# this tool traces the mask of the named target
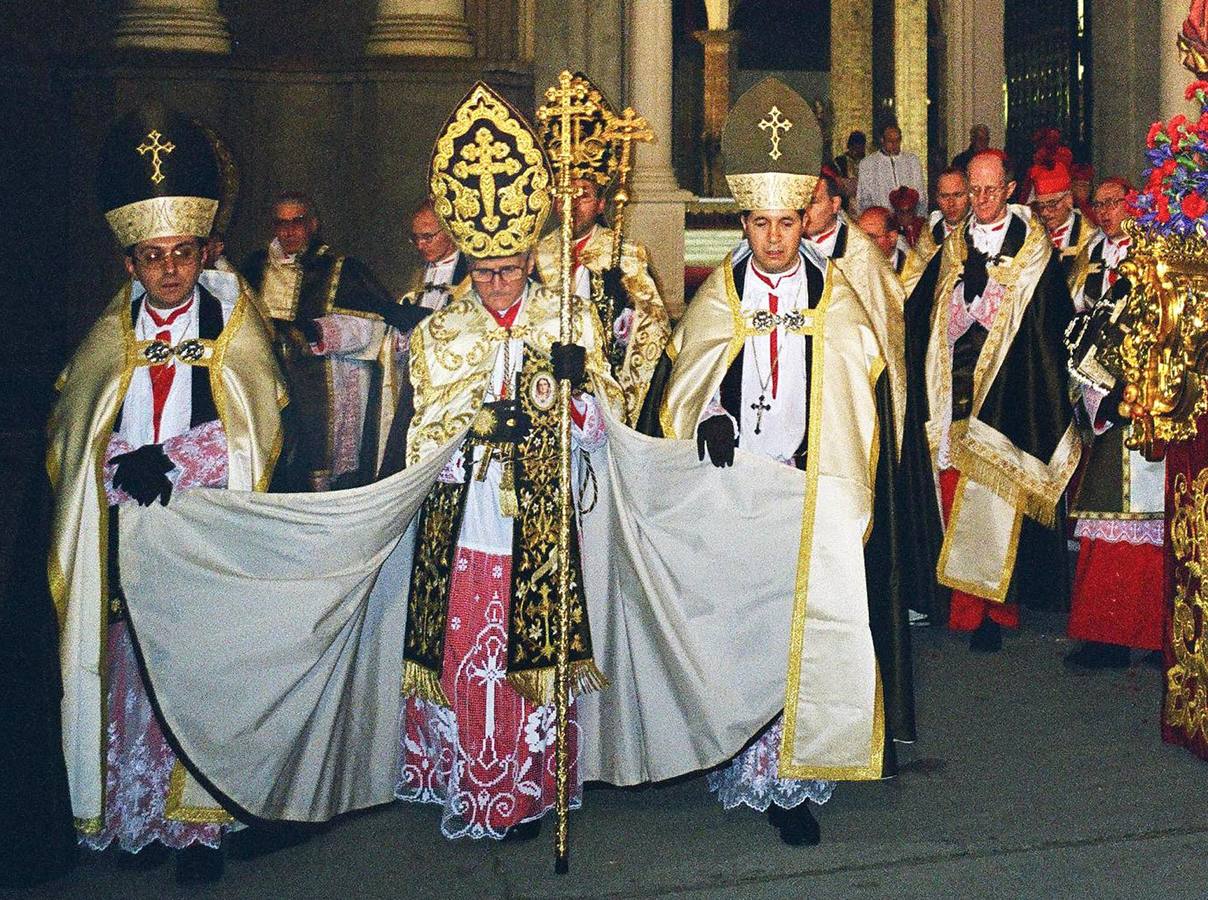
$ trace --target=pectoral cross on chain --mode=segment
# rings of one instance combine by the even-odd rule
[[[762,418],[764,411],[771,411],[771,405],[766,403],[766,396],[762,392],[756,402],[750,403],[750,407],[756,414],[756,424],[754,430],[755,435],[761,433]]]
[[[793,127],[793,123],[782,115],[778,107],[773,105],[769,111],[767,117],[758,123],[759,128],[766,131],[770,130],[771,148],[768,154],[771,159],[778,160],[782,155],[779,146],[782,131],[786,132]]]

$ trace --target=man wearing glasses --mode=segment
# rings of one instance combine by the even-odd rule
[[[1035,192],[1032,208],[1046,229],[1053,245],[1060,255],[1062,269],[1066,276],[1072,296],[1078,296],[1080,285],[1080,273],[1084,273],[1087,249],[1098,234],[1098,230],[1075,206],[1069,169],[1059,161],[1050,168],[1034,164],[1030,171],[1030,176]]]
[[[610,390],[609,403],[620,403],[600,349],[597,317],[582,303],[573,312],[574,344],[559,344],[560,298],[532,281],[534,246],[551,203],[549,166],[529,125],[490,88],[479,82],[450,118],[438,141],[430,175],[435,212],[469,262],[470,287],[420,323],[411,334],[410,371],[416,405],[407,436],[408,465],[416,465],[462,435],[462,441],[424,501],[419,518],[403,655],[401,750],[396,796],[403,800],[438,805],[446,838],[533,839],[555,798],[553,715],[558,582],[556,524],[562,495],[558,475],[559,379],[570,380],[575,503],[581,454],[604,446],[604,417],[592,391]],[[579,560],[578,525],[572,521],[569,643],[572,685],[576,695],[602,687],[605,682],[594,661]],[[475,140],[494,148],[495,172],[465,164],[477,153]],[[572,768],[572,790],[576,806],[581,794]]]
[[[1015,186],[1001,150],[975,155],[969,166],[970,221],[947,237],[907,301],[906,342],[908,397],[903,455],[910,492],[922,513],[908,522],[916,531],[912,545],[923,552],[917,595],[934,597],[940,612],[949,591],[948,622],[952,630],[972,632],[971,649],[988,653],[1001,649],[1001,627],[1018,627],[1020,602],[1058,604],[1066,591],[1065,541],[1056,527],[1058,503],[1079,458],[1079,442],[1071,420],[1063,334],[1074,312],[1070,294],[1048,234],[1024,207],[1007,205]]]
[[[410,241],[423,262],[409,274],[407,290],[397,304],[383,308],[382,315],[389,328],[385,338],[381,360],[383,401],[382,429],[385,439],[378,475],[384,477],[403,470],[406,458],[406,432],[415,407],[413,389],[408,377],[410,332],[427,316],[444,307],[454,295],[468,289],[468,257],[459,250],[435,213],[431,198],[425,198],[410,219]]]
[[[203,269],[203,243],[211,229],[219,198],[218,167],[204,132],[194,122],[157,104],[148,104],[118,121],[102,153],[101,204],[126,257],[127,281],[92,328],[58,380],[59,398],[48,427],[48,461],[53,493],[50,559],[51,595],[60,614],[64,744],[79,842],[97,852],[114,844],[146,867],[176,849],[178,881],[213,881],[221,875],[223,833],[234,820],[184,771],[149,693],[133,644],[140,598],[124,596],[118,562],[118,519],[134,505],[168,504],[174,493],[196,487],[266,490],[282,443],[280,410],[286,396],[265,323],[235,274]],[[126,547],[122,559],[139,549]]]
[[[1131,649],[1161,650],[1163,639],[1163,550],[1165,530],[1165,461],[1150,461],[1125,445],[1131,424],[1118,411],[1123,385],[1111,387],[1076,382],[1080,400],[1076,408],[1086,432],[1093,434],[1087,464],[1070,505],[1080,549],[1072,593],[1068,635],[1083,642],[1064,658],[1072,670],[1127,668]],[[1095,193],[1093,205],[1103,233],[1091,244],[1082,288],[1075,300],[1081,313],[1112,305],[1127,292],[1127,282],[1116,275],[1131,243],[1123,228],[1131,185],[1121,177],[1104,180]]]
[[[393,396],[381,394],[379,358],[384,336],[383,313],[396,303],[365,265],[353,257],[337,254],[321,239],[319,214],[314,200],[302,192],[288,191],[278,194],[271,206],[273,238],[268,247],[252,253],[241,270],[269,313],[277,355],[288,380],[295,414],[290,422],[297,442],[286,464],[288,486],[294,491],[322,491],[355,486],[371,481],[377,470],[382,402],[393,403]]]

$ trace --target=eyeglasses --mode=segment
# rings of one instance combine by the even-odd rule
[[[1107,210],[1112,209],[1125,202],[1125,198],[1121,197],[1119,198],[1108,198],[1101,200],[1092,201],[1090,205],[1095,209],[1100,210]]]
[[[967,190],[970,197],[976,199],[982,196],[991,199],[1006,193],[1006,185],[1000,185],[998,186],[972,186]]]
[[[525,267],[517,265],[510,265],[495,269],[475,268],[469,273],[472,281],[477,284],[490,284],[497,277],[503,282],[513,281],[525,273]]]
[[[442,232],[436,231],[437,232],[419,233],[412,233],[410,236],[410,241],[413,245],[417,246],[431,242],[439,237]]]
[[[1070,196],[1068,192],[1052,200],[1044,201],[1034,201],[1032,205],[1037,212],[1050,212],[1057,211],[1061,206]]]
[[[151,267],[162,266],[166,264],[169,257],[178,264],[189,265],[197,262],[201,255],[201,248],[194,244],[183,244],[167,250],[157,247],[134,252],[134,259],[141,265]]]
[[[972,193],[971,189],[970,191],[944,192],[937,193],[937,199],[941,201],[956,201],[967,195]]]

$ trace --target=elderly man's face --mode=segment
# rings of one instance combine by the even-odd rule
[[[306,249],[317,232],[319,225],[318,220],[305,204],[293,202],[277,203],[273,210],[273,232],[285,255],[294,255]]]
[[[1073,208],[1073,197],[1071,191],[1064,191],[1056,193],[1037,196],[1031,206],[1049,232],[1053,231],[1065,223]]]
[[[974,216],[979,223],[990,224],[998,222],[1005,216],[1008,200],[1015,188],[1015,181],[1008,181],[1002,161],[993,156],[978,156],[969,163],[969,193]]]
[[[882,139],[882,150],[886,155],[895,156],[901,152],[902,135],[899,129],[891,126],[885,129]]]
[[[500,312],[507,309],[520,298],[524,290],[528,275],[533,271],[532,254],[524,253],[506,257],[471,260],[469,267],[469,273],[474,289],[485,306]]]
[[[1109,238],[1118,239],[1124,235],[1123,224],[1128,215],[1128,210],[1125,201],[1125,190],[1117,183],[1108,183],[1100,186],[1095,193],[1094,207],[1099,226]]]
[[[742,219],[744,233],[751,247],[755,263],[761,271],[767,274],[778,274],[787,271],[796,264],[799,251],[799,243],[804,232],[805,222],[801,212],[794,210],[753,210]]]
[[[937,182],[937,205],[941,212],[946,223],[952,228],[964,220],[968,213],[970,204],[967,179],[959,172],[940,176]]]
[[[125,261],[127,272],[146,288],[149,305],[159,309],[171,309],[183,303],[192,293],[202,271],[203,259],[203,245],[198,237],[184,235],[151,239],[138,243]]]
[[[425,263],[432,264],[449,257],[455,249],[452,239],[442,226],[434,211],[424,208],[412,217],[410,239]]]

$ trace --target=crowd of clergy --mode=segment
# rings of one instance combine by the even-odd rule
[[[844,154],[827,159],[814,111],[783,83],[767,78],[732,108],[721,147],[744,236],[672,320],[645,248],[609,227],[616,154],[583,152],[573,158],[569,268],[564,268],[560,209],[555,128],[529,120],[483,83],[452,112],[430,160],[429,194],[404,213],[420,263],[399,297],[362,262],[325,242],[320,209],[302,185],[274,196],[266,211],[266,245],[235,266],[222,253],[230,206],[221,140],[200,122],[147,102],[116,123],[101,153],[100,199],[125,260],[127,278],[63,371],[48,431],[45,544],[38,569],[57,620],[57,675],[37,733],[56,745],[34,780],[44,794],[61,772],[63,804],[42,803],[34,859],[52,870],[82,845],[144,868],[173,859],[180,882],[217,880],[227,854],[252,857],[307,839],[320,815],[276,815],[225,783],[179,706],[192,670],[166,661],[142,592],[138,541],[200,487],[232,491],[230,515],[262,516],[233,492],[377,497],[437,458],[406,537],[405,632],[394,635],[392,749],[381,759],[394,799],[435,805],[446,837],[532,840],[555,801],[553,682],[559,602],[569,605],[573,750],[625,744],[623,708],[646,679],[667,681],[708,748],[672,761],[673,737],[632,781],[703,769],[721,805],[757,809],[787,845],[819,844],[817,811],[842,781],[893,777],[897,745],[915,740],[909,633],[924,626],[967,633],[970,651],[993,654],[1030,608],[1069,609],[1070,669],[1122,668],[1162,647],[1163,465],[1128,449],[1120,386],[1072,376],[1067,331],[1124,294],[1129,182],[1077,165],[1055,131],[1037,135],[1035,158],[1016,164],[977,125],[968,148],[928,184],[896,125],[849,137]],[[693,635],[626,607],[657,659],[623,673],[605,651],[597,559],[626,560],[636,593],[763,629],[768,642],[701,647],[716,659],[751,660],[749,721],[710,706],[718,691],[688,693]],[[719,497],[729,479],[755,492],[748,509],[675,507],[681,488],[651,483],[629,512],[632,531],[659,528],[694,553],[629,548],[616,525],[601,553],[596,526],[612,480],[663,471],[682,443],[675,476]],[[728,516],[785,529],[787,550],[749,552],[750,597],[689,596],[693,573],[716,548],[693,540]],[[560,389],[570,382],[573,514],[570,589],[561,597],[556,576]],[[583,777],[611,779],[572,754],[572,807],[584,802]],[[563,277],[570,279],[572,340],[564,341],[559,312]],[[216,569],[205,547],[179,547],[180,564]],[[345,810],[367,805],[350,786]],[[313,791],[331,788],[320,765]]]

